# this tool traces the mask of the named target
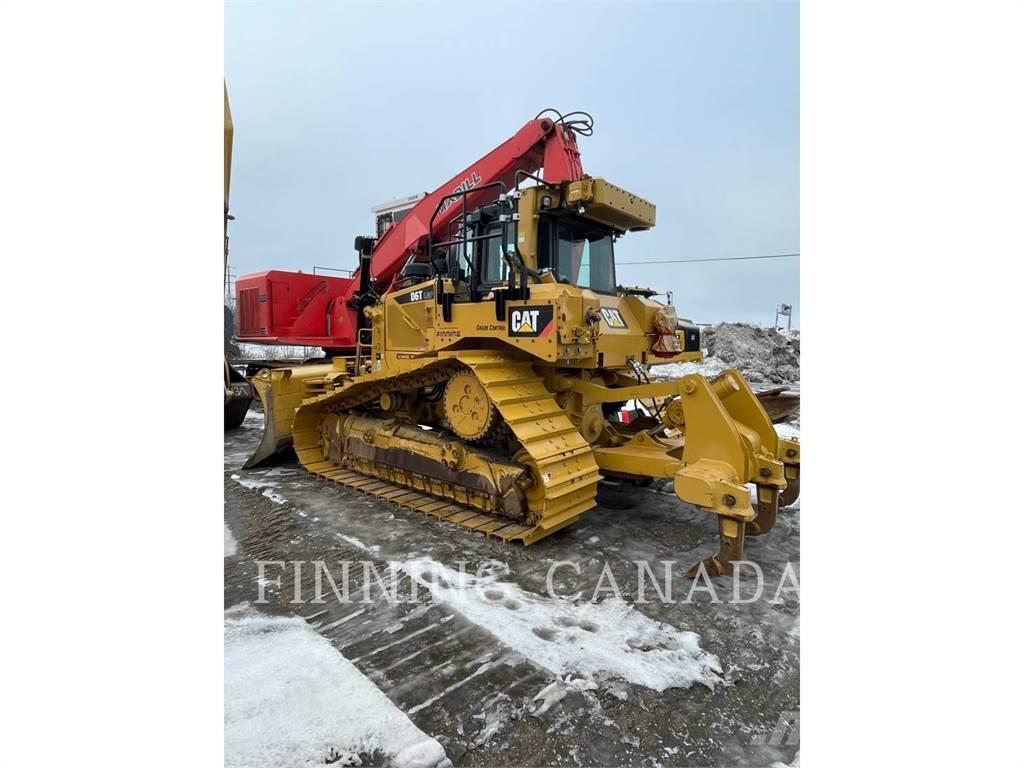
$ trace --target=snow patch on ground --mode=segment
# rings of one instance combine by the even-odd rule
[[[798,643],[800,639],[800,622],[799,617],[797,617],[792,627],[788,630],[787,635],[789,638]]]
[[[284,497],[276,493],[269,488],[264,488],[262,495],[268,498],[275,503],[280,504],[284,504],[288,501]]]
[[[225,765],[248,768],[322,765],[329,754],[359,753],[366,755],[378,750],[397,768],[428,768],[451,765],[439,743],[419,730],[374,684],[301,619],[264,616],[243,605],[225,611],[224,631],[225,723]]]
[[[777,423],[774,425],[776,432],[780,437],[788,439],[800,439],[800,428],[797,426],[782,422],[784,423]]]
[[[427,557],[395,564],[430,591],[434,598],[449,605],[475,624],[491,632],[506,645],[559,676],[576,675],[592,682],[618,678],[659,691],[675,687],[688,688],[696,682],[713,688],[722,671],[718,658],[701,649],[698,635],[649,618],[621,599],[610,598],[598,603],[527,593],[514,583],[498,581],[497,569],[484,570],[480,575],[456,571]]]
[[[272,488],[277,488],[280,484],[274,481],[269,481],[260,476],[254,477],[243,477],[237,474],[232,474],[230,479],[234,480],[244,487],[251,489]],[[257,473],[251,473],[255,475]]]
[[[244,478],[236,474],[232,474],[231,479],[243,486],[250,489],[262,490],[262,495],[268,498],[275,503],[279,504],[283,504],[287,503],[287,499],[273,490],[281,485],[277,482],[267,480],[262,477],[250,478]]]
[[[790,764],[786,764],[780,761],[773,762],[770,768],[799,768],[800,764],[800,756],[798,751],[793,760]]]
[[[537,718],[541,717],[556,704],[566,697],[570,691],[575,690],[582,692],[587,692],[597,690],[599,686],[592,680],[581,678],[576,679],[567,678],[563,679],[557,679],[540,690],[533,698],[533,702],[539,702],[530,713]]]
[[[239,343],[240,359],[246,361],[273,360],[304,360],[314,358],[324,358],[323,348],[301,346],[243,343]]]
[[[234,555],[237,551],[237,542],[226,523],[224,525],[224,558],[229,557]]]
[[[380,546],[376,545],[371,546],[364,543],[355,537],[341,534],[337,534],[337,537],[360,549],[371,554],[376,555],[380,553]]]

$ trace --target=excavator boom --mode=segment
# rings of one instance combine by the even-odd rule
[[[543,168],[543,179],[551,184],[582,179],[582,163],[572,127],[563,121],[541,115],[525,124],[514,135],[425,196],[373,245],[369,261],[374,293],[384,295],[409,261],[427,261],[427,245],[431,235],[437,240],[445,240],[444,233],[465,207],[471,210],[497,197],[501,189],[511,190],[519,173],[533,174]],[[355,348],[360,309],[353,300],[360,288],[361,266],[349,277],[332,277],[299,272],[269,271],[240,277],[236,283],[238,315],[236,338],[244,342],[320,346],[334,353],[351,353]],[[479,188],[477,193],[461,194]],[[458,195],[459,205],[453,204]]]
[[[463,204],[453,205],[452,197],[462,192],[500,182],[506,190],[513,188],[517,172],[534,173],[543,167],[545,180],[552,183],[579,180],[584,173],[574,135],[549,118],[538,118],[528,122],[512,137],[454,176],[422,199],[379,239],[373,252],[371,264],[375,283],[383,290],[401,270],[411,256],[426,255],[425,250],[433,219],[433,235],[438,239],[460,212]],[[471,211],[496,196],[492,187],[475,194],[465,195],[465,205]]]

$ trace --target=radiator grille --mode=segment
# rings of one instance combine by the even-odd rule
[[[244,337],[260,335],[261,327],[259,315],[259,307],[260,303],[259,288],[254,287],[241,289],[238,293],[238,335]]]

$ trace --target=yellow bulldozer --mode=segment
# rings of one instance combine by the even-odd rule
[[[617,285],[613,247],[619,238],[655,226],[655,205],[605,180],[584,174],[575,136],[588,135],[593,123],[585,113],[541,113],[510,139],[427,196],[380,236],[355,238],[360,265],[353,277],[313,280],[304,273],[265,272],[238,279],[239,339],[257,342],[316,344],[328,351],[328,363],[262,371],[252,381],[266,414],[263,436],[247,467],[291,446],[303,467],[316,475],[490,537],[529,545],[574,523],[596,506],[598,483],[604,477],[637,482],[670,481],[679,499],[717,516],[721,547],[687,572],[727,575],[743,556],[744,536],[768,533],[780,508],[797,500],[801,451],[798,442],[780,437],[763,405],[739,372],[729,369],[713,379],[694,374],[670,381],[650,381],[650,364],[701,360],[700,331],[646,291]],[[626,403],[639,404],[642,415],[627,422],[618,416]]]

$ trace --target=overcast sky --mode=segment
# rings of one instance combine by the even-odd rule
[[[588,110],[595,118],[594,136],[579,138],[584,168],[656,203],[657,226],[648,232],[630,234],[616,244],[618,262],[796,253],[799,249],[799,5],[779,2],[634,3],[546,2],[472,3],[226,2],[225,72],[235,127],[231,201],[231,263],[238,274],[271,268],[311,270],[314,265],[354,267],[353,236],[374,232],[370,206],[435,187],[506,139],[544,107]],[[618,282],[673,291],[680,315],[699,322],[741,320],[771,324],[778,302],[794,304],[794,326],[799,326],[799,258],[755,261],[618,267]]]

